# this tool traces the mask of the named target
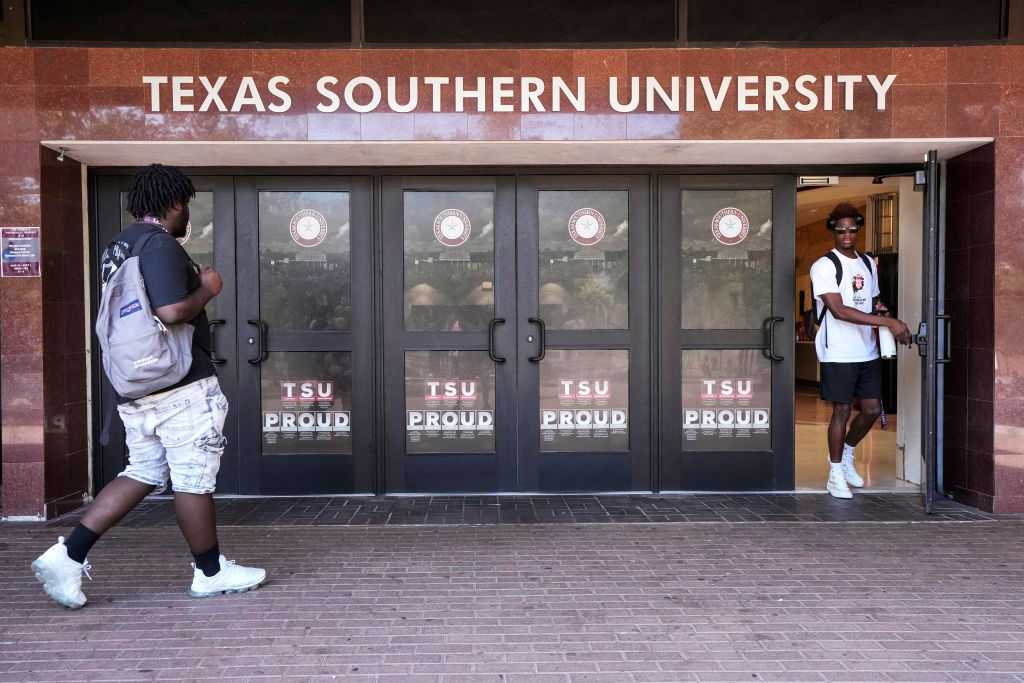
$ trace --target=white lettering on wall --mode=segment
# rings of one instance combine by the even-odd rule
[[[608,103],[613,111],[624,113],[666,111],[675,112],[720,111],[733,101],[738,112],[776,111],[851,110],[873,93],[876,109],[886,110],[896,74],[802,74],[792,79],[781,75],[731,75],[714,77],[699,75],[607,77]],[[587,82],[581,75],[571,84],[561,77],[509,76],[480,77],[408,76],[408,96],[399,96],[398,78],[391,76],[380,79],[362,75],[341,78],[327,74],[316,79],[317,112],[332,113],[344,109],[351,112],[367,113],[379,110],[404,114],[417,110],[422,96],[430,99],[430,111],[525,113],[569,110],[586,112]],[[143,75],[140,82],[149,89],[150,112],[287,112],[293,107],[293,83],[286,75],[275,75],[261,81],[252,76],[200,75]]]

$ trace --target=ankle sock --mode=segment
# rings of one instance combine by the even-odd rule
[[[210,577],[216,575],[220,569],[219,558],[220,554],[219,549],[219,543],[215,543],[211,548],[201,553],[193,553],[195,561],[196,568],[202,571],[205,576]]]
[[[843,453],[844,456],[848,455],[852,455],[856,447],[845,443],[844,442]]]
[[[80,523],[78,523],[69,536],[65,544],[69,558],[78,563],[83,563],[89,551],[100,537],[97,533]]]

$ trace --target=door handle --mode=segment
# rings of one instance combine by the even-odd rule
[[[222,325],[227,322],[223,319],[216,319],[208,321],[211,339],[211,351],[210,356],[211,362],[218,365],[226,362],[226,359],[216,357],[216,350],[214,342],[215,340],[214,331],[215,325]]]
[[[775,362],[783,361],[784,357],[776,354],[775,349],[775,338],[774,331],[777,324],[786,320],[781,316],[775,316],[765,320],[765,325],[767,329],[768,343],[764,351],[766,351],[766,357]]]
[[[496,363],[502,363],[506,361],[506,358],[497,356],[495,352],[495,330],[498,325],[506,322],[506,318],[493,318],[489,324],[489,347],[488,352],[491,360]]]
[[[248,359],[249,364],[258,364],[264,361],[267,357],[266,342],[267,327],[263,320],[247,320],[248,323],[257,327],[259,331],[258,338],[258,345],[257,349],[258,353],[257,357]],[[255,341],[251,336],[248,341],[252,345]]]
[[[936,357],[936,364],[946,364],[950,362],[951,358],[951,320],[952,316],[948,314],[940,314],[935,317],[940,321],[944,328],[945,344],[944,352],[942,358]]]
[[[540,350],[538,355],[528,358],[529,361],[536,362],[543,360],[546,354],[546,327],[544,322],[541,318],[530,317],[527,322],[539,325],[539,338]]]

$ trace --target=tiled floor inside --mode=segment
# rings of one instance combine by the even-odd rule
[[[796,491],[823,491],[828,477],[827,450],[827,429],[832,410],[831,403],[820,399],[818,388],[798,383],[796,387],[795,471]],[[855,451],[856,467],[865,480],[865,491],[886,492],[917,492],[921,487],[900,478],[902,467],[896,437],[898,418],[897,414],[888,414],[887,419],[887,428],[883,429],[879,420]]]

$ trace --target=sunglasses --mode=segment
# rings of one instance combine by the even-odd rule
[[[859,233],[859,227],[837,227],[833,228],[833,232],[840,235],[848,233],[855,234]]]

